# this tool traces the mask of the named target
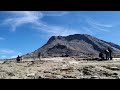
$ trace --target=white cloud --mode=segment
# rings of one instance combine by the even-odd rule
[[[51,34],[57,34],[59,30],[61,33],[58,34],[62,35],[67,34],[69,35],[69,32],[71,34],[76,32],[78,30],[69,30],[64,27],[49,25],[45,23],[47,22],[43,22],[42,19],[45,16],[61,16],[66,15],[70,12],[64,11],[9,11],[6,13],[10,13],[12,15],[11,18],[6,18],[8,19],[4,20],[3,24],[8,25],[10,25],[12,27],[12,31],[14,31],[18,28],[17,27],[21,26],[25,24],[31,23],[33,27],[39,28],[41,30],[45,32],[47,32]],[[108,32],[109,30],[109,28],[113,27],[113,25],[107,24],[102,24],[96,21],[92,18],[88,16],[84,15],[80,15],[81,19],[84,18],[85,23],[87,23],[93,28],[97,30],[102,31]],[[68,33],[66,33],[67,31]]]
[[[102,31],[109,32],[108,28],[105,28],[100,26],[94,25],[96,24],[89,23],[89,24],[91,27],[96,29],[97,30]]]
[[[0,58],[2,59],[6,59],[8,57],[4,55],[3,54]]]
[[[14,56],[10,56],[10,58],[15,58],[19,55],[12,55]]]
[[[20,52],[8,49],[0,49],[0,54],[17,54],[21,55],[23,53]]]
[[[66,36],[72,34],[80,33],[79,30],[74,30],[70,28],[64,27],[56,26],[46,25],[48,24],[36,27],[32,27],[39,30],[40,32],[41,30],[49,34],[49,36],[61,36],[59,35],[63,36]]]
[[[104,31],[108,32],[109,30],[108,29],[113,27],[113,25],[111,24],[102,24],[97,22],[93,19],[89,17],[87,17],[86,20],[87,23],[94,28],[98,29],[96,30]]]
[[[18,27],[24,24],[31,23],[34,28],[37,29],[41,30],[50,34],[51,35],[66,35],[73,34],[77,33],[77,31],[70,29],[68,29],[64,27],[49,25],[45,23],[47,22],[43,22],[41,19],[45,16],[62,16],[67,14],[69,12],[63,11],[57,11],[59,12],[55,11],[42,11],[44,12],[40,11],[42,12],[28,11],[15,11],[11,12],[8,12],[14,15],[12,16],[14,17],[8,18],[4,21],[5,26],[6,24],[11,26],[12,27],[12,31],[15,31],[17,27]]]
[[[9,58],[15,58],[19,55],[20,56],[23,54],[21,52],[16,52],[15,54],[10,56]]]
[[[1,53],[4,54],[8,54],[15,53],[15,51],[7,49],[3,49],[1,50],[0,51],[0,55]]]
[[[107,28],[110,28],[114,26],[110,24],[102,24],[96,21],[89,17],[88,19],[87,17],[87,22],[92,24],[95,25]]]
[[[113,27],[113,25],[109,24],[102,24],[97,22],[93,19],[89,17],[86,17],[86,21],[91,27],[101,31],[109,32],[109,29]]]
[[[43,11],[44,15],[47,16],[61,16],[66,15],[70,12],[66,11]]]
[[[43,14],[39,12],[29,11],[10,11],[12,12],[8,12],[10,13],[14,16],[10,18],[8,18],[5,20],[4,20],[3,24],[8,25],[10,25],[12,27],[12,31],[15,31],[17,27],[18,27],[24,24],[30,23],[34,24],[38,24],[39,23],[38,20],[43,17]]]
[[[79,17],[80,17],[89,24],[90,23],[91,23],[98,26],[109,28],[116,26],[112,24],[107,24],[103,23],[105,24],[98,22],[100,21],[96,20],[89,16],[85,15],[79,15]]]
[[[5,40],[5,38],[1,37],[0,36],[0,40]]]
[[[92,32],[94,31],[87,27],[82,27],[82,28],[84,32],[85,33],[94,35],[92,34],[95,34],[95,32]]]
[[[66,12],[52,12],[54,11],[49,12],[51,11],[47,12],[49,11],[44,12],[40,11],[42,12],[38,11],[40,12],[36,11],[12,11],[10,12],[11,11],[7,12],[13,15],[13,17],[5,19],[3,23],[5,25],[10,25],[12,27],[12,31],[15,31],[17,27],[18,27],[24,24],[31,23],[31,24],[39,26],[44,25],[44,23],[40,20],[45,16],[62,16],[68,13]]]
[[[0,54],[1,58],[0,56],[1,59],[10,58],[14,56],[22,55],[22,53],[20,52],[8,49],[0,49]]]

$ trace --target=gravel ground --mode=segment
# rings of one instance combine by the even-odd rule
[[[109,61],[92,61],[82,60],[78,60],[74,58],[69,58],[71,57],[65,58],[58,57],[54,58],[43,58],[40,60],[27,59],[23,59],[23,61],[17,64],[15,60],[1,61],[0,62],[0,79],[119,79],[120,77],[120,58],[114,58],[113,60]]]

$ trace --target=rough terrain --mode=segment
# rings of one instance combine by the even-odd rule
[[[23,61],[17,64],[15,60],[1,61],[0,62],[0,79],[119,79],[120,77],[120,60],[119,58],[115,58],[111,61],[92,61],[82,60],[79,58],[61,57],[58,57],[54,58],[43,58],[40,60],[27,59],[23,59]]]

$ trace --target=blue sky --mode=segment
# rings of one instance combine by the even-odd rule
[[[0,11],[0,57],[1,59],[8,58],[12,58],[17,56],[18,55],[22,55],[33,51],[37,49],[46,43],[51,36],[59,36],[57,35],[65,36],[73,34],[88,34],[107,41],[115,43],[119,45],[120,45],[120,34],[119,36],[120,30],[120,11]]]

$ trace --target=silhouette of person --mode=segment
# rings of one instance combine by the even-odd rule
[[[18,54],[18,57],[16,59],[17,62],[20,62],[20,56]]]
[[[109,53],[109,59],[112,60],[112,51],[109,47],[108,49]]]
[[[40,59],[41,53],[39,51],[38,55],[39,61]]]
[[[109,51],[107,50],[104,51],[105,53],[106,58],[104,59],[108,60],[109,58]]]
[[[99,56],[101,59],[102,60],[104,60],[104,56],[102,52],[101,53],[100,51]]]

